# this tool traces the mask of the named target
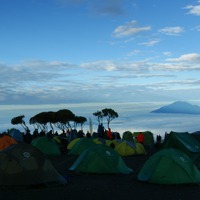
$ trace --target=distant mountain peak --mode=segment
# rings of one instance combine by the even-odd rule
[[[191,114],[200,114],[200,107],[196,105],[193,105],[189,103],[182,101],[177,101],[173,103],[166,106],[164,106],[160,108],[150,112],[154,113],[174,113]]]

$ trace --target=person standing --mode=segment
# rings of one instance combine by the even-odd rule
[[[107,133],[107,138],[110,140],[114,139],[113,138],[112,133],[110,128],[108,128]]]
[[[137,141],[142,144],[144,143],[144,134],[140,132],[137,137]]]
[[[104,127],[102,123],[100,124],[99,124],[97,132],[98,133],[98,137],[103,138],[104,136]]]

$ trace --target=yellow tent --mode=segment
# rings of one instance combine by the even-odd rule
[[[135,144],[131,142],[124,141],[120,143],[115,147],[115,150],[120,154],[118,155],[124,156],[128,156],[136,154],[136,146]]]
[[[93,139],[93,143],[94,142],[97,144],[105,144],[106,140],[105,142],[105,139],[100,138],[96,137],[98,138]]]
[[[125,140],[118,139],[114,139],[114,140],[109,141],[115,145],[115,147],[121,143],[121,142]]]
[[[145,155],[146,153],[146,151],[143,145],[144,144],[138,143],[136,143],[136,153],[141,155]]]
[[[67,148],[68,150],[72,149],[72,148],[80,139],[81,138],[77,138],[73,139],[68,145]]]

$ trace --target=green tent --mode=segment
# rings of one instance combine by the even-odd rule
[[[77,141],[69,151],[68,154],[71,155],[79,155],[85,150],[96,145],[96,143],[92,140],[94,139],[88,138],[79,138],[81,139]]]
[[[16,144],[9,147],[0,152],[0,186],[26,186],[28,187],[36,185],[44,185],[49,186],[66,184],[67,182],[60,173],[56,170],[52,164],[40,150],[30,144],[20,143],[21,144]]]
[[[190,158],[190,157],[181,151],[177,149],[171,148],[167,148],[169,149],[165,149],[161,150],[154,154],[147,160],[138,174],[138,180],[143,181],[147,181],[152,183],[163,184],[180,184],[199,183],[200,181],[200,172]]]
[[[194,138],[200,142],[200,131],[198,131],[190,133]]]
[[[80,172],[93,173],[118,174],[130,174],[133,170],[127,167],[127,166],[119,154],[109,146],[101,144],[96,144],[96,146],[90,148],[81,153],[69,170],[72,170]]]
[[[59,146],[55,140],[49,137],[45,136],[40,136],[42,137],[39,137],[35,139],[31,142],[31,146],[32,145],[37,148],[42,152],[47,155],[60,155],[61,153]]]
[[[122,140],[131,141],[131,142],[135,142],[133,136],[132,132],[128,131],[125,131],[122,136]]]
[[[199,165],[200,157],[200,142],[193,137],[192,135],[187,132],[170,132],[170,133],[167,138],[165,142],[161,145],[161,149],[170,148],[174,148],[178,149],[182,151],[186,154],[194,161],[197,166]]]

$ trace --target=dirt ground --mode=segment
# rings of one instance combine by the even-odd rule
[[[65,186],[47,187],[40,186],[32,188],[0,188],[0,199],[3,200],[46,200],[78,200],[82,199],[93,200],[108,199],[119,200],[125,199],[130,200],[138,199],[143,200],[149,199],[160,200],[191,200],[200,198],[200,185],[161,185],[149,183],[142,182],[138,181],[137,176],[139,171],[145,162],[154,152],[156,151],[152,149],[147,151],[147,155],[136,155],[123,158],[128,167],[133,169],[133,173],[128,175],[104,174],[100,174],[78,173],[69,172],[68,169],[72,165],[76,158],[72,156],[70,158],[66,153],[65,155],[49,157],[52,162],[58,171],[63,175],[69,177],[69,182]]]

